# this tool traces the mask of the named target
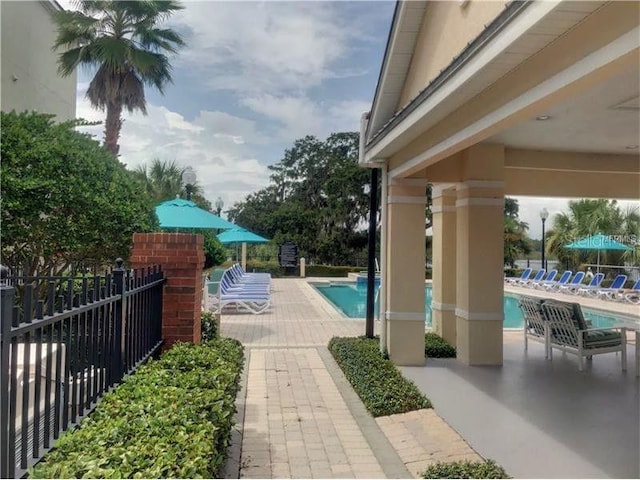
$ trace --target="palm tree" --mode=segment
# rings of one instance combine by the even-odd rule
[[[151,165],[144,164],[137,167],[133,172],[134,177],[138,180],[144,190],[152,199],[156,203],[175,198],[178,196],[185,196],[186,192],[182,179],[182,175],[185,169],[181,168],[173,161],[160,160],[156,158],[152,160]],[[205,198],[202,186],[197,183],[190,186],[191,200],[199,206],[209,211],[211,210],[211,203]]]
[[[595,263],[597,255],[596,251],[584,251],[565,249],[564,246],[580,238],[590,235],[600,233],[620,237],[624,243],[634,243],[640,231],[640,214],[637,208],[631,207],[625,210],[620,209],[615,200],[597,199],[585,199],[569,202],[569,212],[556,215],[546,243],[548,253],[554,253],[560,262],[568,268],[576,268],[581,263]],[[600,251],[601,262],[613,264],[634,260],[634,252]]]
[[[103,0],[77,0],[78,11],[59,11],[54,17],[58,30],[53,49],[64,48],[58,59],[59,73],[68,77],[79,65],[97,70],[86,94],[92,105],[106,112],[104,146],[116,156],[119,150],[118,142],[122,123],[121,114],[124,106],[130,112],[139,110],[146,115],[145,85],[152,86],[164,94],[164,87],[171,82],[171,66],[165,52],[175,53],[184,43],[180,35],[171,29],[164,29],[156,26],[175,11],[184,8],[174,1],[168,0],[113,1]]]

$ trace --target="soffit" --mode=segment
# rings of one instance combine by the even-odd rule
[[[559,37],[579,23],[607,2],[562,2],[510,44],[505,47],[457,89],[454,94],[446,96],[443,100],[433,104],[418,118],[408,116],[420,106],[427,103],[434,94],[455,76],[463,73],[465,65],[461,65],[447,80],[437,86],[439,78],[437,78],[403,109],[396,113],[392,113],[381,126],[382,114],[389,115],[389,106],[386,110],[376,111],[377,106],[374,102],[372,116],[376,121],[370,123],[368,141],[366,151],[375,151],[375,156],[382,158],[390,156],[405,146],[449,114],[480,93],[490,85],[515,68],[524,61],[542,50]],[[375,149],[375,145],[395,129],[404,131],[396,136],[393,142],[383,148]],[[401,76],[402,72],[386,71],[387,75]],[[439,76],[447,74],[446,68]],[[486,45],[496,40],[491,38]],[[528,14],[525,9],[521,15]]]

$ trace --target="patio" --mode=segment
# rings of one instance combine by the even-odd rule
[[[545,361],[542,344],[531,343],[528,354],[524,353],[521,331],[504,331],[504,366],[470,367],[457,360],[428,359],[425,367],[402,367],[403,373],[414,381],[433,402],[436,413],[464,438],[471,448],[484,457],[496,460],[515,478],[638,478],[640,380],[635,375],[635,337],[629,336],[627,373],[620,372],[620,355],[599,355],[579,373],[575,356],[555,353],[553,362]],[[358,402],[348,384],[344,390],[339,375],[332,380],[323,371],[333,363],[325,347],[331,336],[355,336],[364,334],[364,321],[345,318],[302,279],[276,279],[274,283],[274,302],[269,312],[261,315],[230,314],[222,316],[222,334],[239,339],[247,348],[250,358],[246,403],[245,436],[237,461],[242,465],[250,451],[254,461],[242,468],[242,476],[309,477],[363,475],[392,477],[412,467],[403,457],[404,437],[389,435],[384,424],[376,427],[366,413],[353,414]],[[295,402],[303,420],[310,414],[317,428],[299,433],[304,445],[306,458],[292,457],[283,442],[291,432],[277,435],[285,405],[281,399]],[[313,455],[324,450],[331,465],[331,455],[338,455],[352,470],[334,471],[326,469],[310,470]],[[635,314],[637,307],[585,299],[590,308],[618,309],[619,313]],[[298,399],[285,397],[287,383],[298,386],[305,404],[301,407]],[[314,406],[317,402],[335,405],[322,418]],[[331,452],[334,447],[325,443],[333,440],[343,446],[340,455]],[[352,442],[339,438],[347,427]],[[363,470],[358,461],[367,458],[370,468]],[[425,444],[424,436],[409,441]],[[380,446],[381,428],[386,438]],[[352,414],[345,416],[345,403]]]

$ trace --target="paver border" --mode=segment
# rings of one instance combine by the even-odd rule
[[[229,479],[239,479],[241,466],[242,445],[244,429],[244,421],[246,406],[246,397],[248,390],[248,372],[251,354],[251,350],[244,346],[244,363],[239,384],[240,388],[237,394],[235,403],[236,407],[235,421],[231,431],[230,441],[227,452],[227,457],[221,473],[222,478]]]
[[[413,478],[412,474],[408,470],[394,447],[389,441],[374,419],[365,408],[361,400],[346,378],[327,347],[316,347],[319,355],[323,361],[327,370],[358,426],[387,478]]]

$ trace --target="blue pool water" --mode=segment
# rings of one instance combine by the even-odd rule
[[[364,318],[366,314],[366,283],[349,284],[317,284],[313,285],[324,297],[349,318]],[[522,312],[518,306],[518,300],[516,296],[504,295],[504,328],[522,328],[523,322]],[[591,320],[593,327],[611,327],[616,321],[615,317],[601,314],[587,309],[583,309],[585,318]],[[426,315],[425,322],[427,326],[431,326],[431,286],[427,285],[425,289],[425,297]],[[377,316],[378,304],[376,299],[375,313]]]

